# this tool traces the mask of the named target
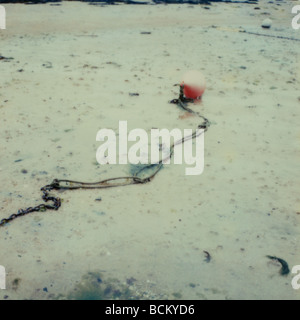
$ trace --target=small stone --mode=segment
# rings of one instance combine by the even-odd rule
[[[263,21],[261,27],[264,28],[268,29],[271,28],[272,22],[272,20],[268,18],[264,20]]]
[[[46,63],[42,64],[43,67],[48,68],[52,68],[53,67],[51,62],[47,61]]]

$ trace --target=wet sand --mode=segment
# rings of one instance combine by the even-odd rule
[[[299,159],[300,73],[299,42],[300,32],[291,28],[291,3],[283,2],[278,5],[261,0],[259,5],[213,3],[208,10],[205,6],[177,5],[133,6],[129,5],[97,6],[74,2],[60,5],[5,5],[7,13],[7,30],[0,30],[0,55],[9,59],[0,59],[0,138],[0,220],[21,209],[42,203],[40,188],[56,178],[90,182],[131,173],[129,165],[99,165],[96,161],[96,151],[100,144],[95,140],[98,130],[106,127],[118,131],[119,120],[127,120],[129,129],[142,128],[148,132],[153,128],[195,128],[202,121],[167,102],[178,97],[178,84],[186,71],[196,69],[206,75],[207,87],[201,103],[190,106],[210,120],[212,124],[205,134],[205,171],[199,176],[185,176],[186,165],[169,164],[148,184],[101,190],[83,190],[56,192],[63,200],[60,210],[35,213],[19,218],[0,228],[0,264],[6,268],[6,290],[1,290],[0,299],[66,299],[88,272],[101,272],[103,279],[113,278],[126,285],[142,299],[300,299],[300,292],[291,287],[292,274],[280,276],[280,264],[265,257],[269,255],[283,258],[291,267],[300,264],[299,239],[300,200],[299,195]],[[261,29],[261,22],[267,17],[273,20],[271,29]],[[205,251],[212,257],[208,263]]]

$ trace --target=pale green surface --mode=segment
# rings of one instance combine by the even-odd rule
[[[270,34],[300,38],[300,34],[291,30],[289,4],[273,8],[267,4],[259,11],[240,5],[215,5],[208,11],[196,6],[116,6],[101,8],[78,3],[68,3],[58,7],[40,6],[6,5],[11,18],[6,35],[1,31],[1,55],[15,58],[10,62],[1,62],[0,144],[0,219],[20,209],[40,203],[40,188],[56,177],[94,182],[103,178],[129,174],[129,166],[105,166],[101,168],[94,163],[98,144],[95,139],[98,130],[105,127],[117,130],[119,120],[127,120],[130,128],[195,128],[199,122],[197,117],[178,118],[185,113],[167,102],[177,96],[177,84],[186,70],[197,69],[203,72],[207,80],[207,88],[201,105],[194,106],[214,123],[205,134],[205,168],[202,176],[184,176],[185,165],[170,165],[160,172],[150,184],[114,189],[64,192],[60,194],[64,201],[59,211],[33,214],[16,220],[0,230],[0,264],[7,268],[7,290],[0,292],[1,300],[6,294],[11,299],[49,299],[61,294],[67,296],[87,272],[102,272],[106,278],[115,278],[122,282],[133,276],[139,289],[149,292],[149,298],[173,297],[180,292],[182,299],[299,299],[299,292],[291,288],[291,273],[286,278],[279,275],[280,266],[267,259],[265,255],[275,255],[287,261],[291,267],[300,263],[299,248],[299,138],[299,42],[243,34],[235,31],[240,26],[253,32],[266,33],[260,27],[264,11],[270,12],[274,22]],[[211,253],[212,261],[206,264],[203,249]],[[15,291],[12,284],[15,278],[21,279]],[[24,27],[13,25],[21,16]],[[139,92],[139,97],[130,97],[129,92]],[[141,35],[140,31],[150,31],[151,35]]]

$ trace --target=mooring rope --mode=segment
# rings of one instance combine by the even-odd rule
[[[286,36],[282,36],[278,35],[270,34],[256,32],[248,31],[242,28],[221,27],[213,25],[210,27],[220,31],[226,31],[233,32],[244,33],[257,36],[267,37],[280,39],[294,41],[300,41],[300,39]]]
[[[300,39],[284,36],[277,35],[267,34],[258,33],[244,30],[239,30],[239,32],[243,33],[247,33],[247,34],[259,36],[270,37],[280,39],[295,41],[300,41]]]

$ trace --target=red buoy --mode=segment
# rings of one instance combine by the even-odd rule
[[[206,82],[204,77],[202,73],[198,71],[194,70],[192,70],[185,73],[182,79],[181,85],[183,85],[184,86],[183,91],[185,97],[188,98],[196,100],[196,99],[200,99],[204,92],[206,88]]]

